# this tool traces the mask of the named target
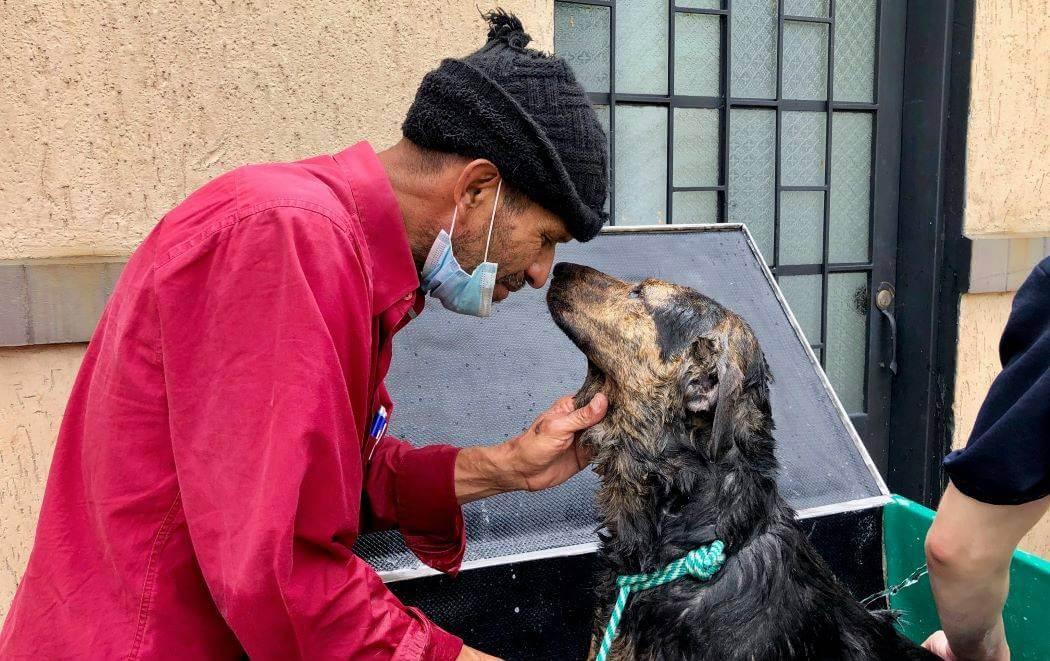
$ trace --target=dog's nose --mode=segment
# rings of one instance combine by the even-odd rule
[[[577,264],[566,262],[560,262],[554,266],[553,271],[554,278],[563,278],[571,276],[575,272],[580,271],[583,267]]]

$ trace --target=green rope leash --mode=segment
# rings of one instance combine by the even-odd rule
[[[687,574],[701,581],[709,580],[725,563],[724,544],[720,539],[698,548],[655,573],[618,576],[615,582],[620,589],[596,657],[596,661],[605,661],[610,651],[618,630],[619,623],[631,592],[646,590],[675,581]]]

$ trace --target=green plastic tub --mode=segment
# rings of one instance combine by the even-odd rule
[[[1050,661],[1050,562],[1028,553],[1016,551],[1011,565],[1010,592],[1004,611],[1005,626],[1013,660]],[[935,514],[932,510],[900,496],[896,496],[884,509],[884,557],[887,587],[903,581],[925,562],[924,541]],[[891,607],[901,611],[900,628],[910,639],[920,642],[940,628],[928,576],[923,576],[919,582],[889,597]]]

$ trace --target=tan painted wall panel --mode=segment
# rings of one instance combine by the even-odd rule
[[[1050,560],[1050,514],[1043,517],[1040,521],[1025,537],[1020,544],[1019,547],[1024,550]]]
[[[4,617],[15,589],[28,560],[47,475],[58,430],[72,385],[87,345],[75,344],[44,347],[10,348],[0,349],[0,532],[0,622]]]
[[[1045,102],[1050,95],[1050,3],[1046,0],[980,0],[977,4],[968,137],[965,233],[970,236],[994,234],[1050,234],[1050,106]]]
[[[957,370],[955,388],[955,434],[953,446],[958,447],[965,443],[971,432],[979,409],[993,380],[1001,370],[998,351],[998,343],[1009,315],[1013,299],[1013,293],[992,293],[988,294],[968,294],[963,296],[960,309],[959,342],[957,353]]]
[[[955,392],[955,436],[952,443],[955,448],[964,446],[973,428],[977,414],[992,382],[1001,370],[998,352],[999,339],[1008,319],[1013,299],[1013,293],[995,293],[991,294],[968,294],[963,296],[961,304]],[[1050,559],[1050,516],[1046,516],[1021,542],[1020,548]]]
[[[483,44],[485,31],[477,9],[496,6],[493,0],[307,2],[303,0],[190,0],[174,2],[15,0],[0,8],[0,144],[0,259],[130,252],[161,215],[206,180],[246,162],[295,159],[333,151],[364,138],[380,149],[393,143],[420,78],[444,57],[464,54]],[[519,14],[539,47],[550,50],[553,42],[553,4],[551,0],[507,0],[499,4]]]

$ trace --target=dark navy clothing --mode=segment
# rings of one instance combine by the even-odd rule
[[[1003,370],[994,381],[980,410],[966,448],[950,453],[943,464],[955,487],[972,498],[989,504],[1012,505],[1028,502],[1050,495],[1050,256],[1039,264],[1016,293],[1011,313],[999,346]]]

